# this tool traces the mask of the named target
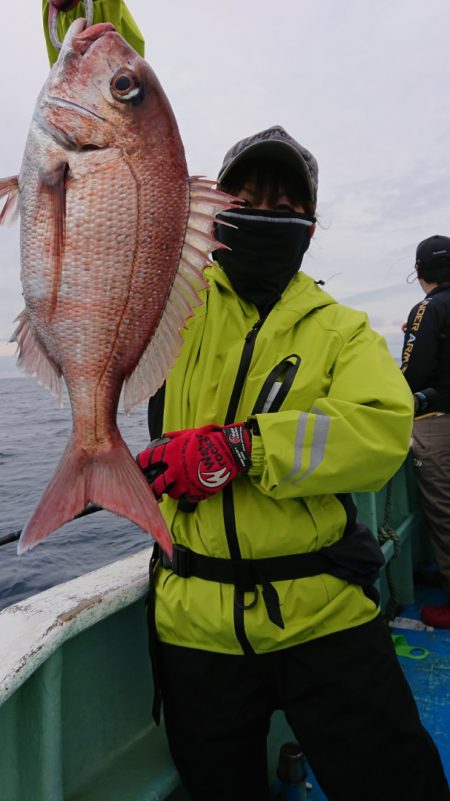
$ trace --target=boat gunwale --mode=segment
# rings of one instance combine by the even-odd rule
[[[4,703],[63,643],[83,631],[144,597],[148,590],[148,564],[153,548],[153,545],[98,569],[29,597],[0,611],[0,640],[2,655],[0,666],[0,704]]]

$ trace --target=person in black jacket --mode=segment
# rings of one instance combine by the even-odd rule
[[[417,247],[416,256],[417,277],[426,297],[411,310],[404,328],[405,334],[401,369],[414,395],[415,417],[412,448],[417,478],[430,539],[440,573],[441,586],[450,593],[450,237],[435,235],[421,242]],[[421,612],[423,622],[434,627],[450,628],[450,599],[445,604],[424,607]]]

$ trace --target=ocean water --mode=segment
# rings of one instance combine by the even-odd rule
[[[51,477],[67,441],[71,428],[71,410],[66,396],[62,410],[51,394],[33,378],[0,378],[0,537],[22,528]],[[19,557],[16,552],[17,541],[0,546],[0,609],[50,587],[71,579],[147,547],[151,541],[148,535],[126,519],[105,511],[100,511],[67,524],[30,551]],[[118,420],[121,432],[133,455],[144,448],[148,442],[146,405],[144,404],[127,416],[120,410]]]

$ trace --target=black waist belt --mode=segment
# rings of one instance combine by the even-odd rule
[[[320,552],[303,553],[256,559],[242,559],[235,561],[229,559],[208,556],[199,554],[183,546],[174,545],[172,561],[162,550],[160,556],[160,562],[161,566],[172,571],[179,576],[185,578],[192,576],[211,581],[235,585],[244,591],[252,591],[257,584],[294,579],[330,572],[331,562]]]

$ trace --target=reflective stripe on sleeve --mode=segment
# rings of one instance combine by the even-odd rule
[[[291,480],[295,482],[299,482],[303,480],[313,472],[323,460],[324,457],[330,423],[330,419],[328,416],[317,414],[314,420],[314,427],[311,445],[305,444],[307,423],[310,415],[301,412],[299,418],[294,449],[294,464],[291,470],[282,480],[284,481]],[[303,473],[296,478],[293,477],[302,471],[303,458],[305,451],[309,446],[310,456],[309,465]]]

